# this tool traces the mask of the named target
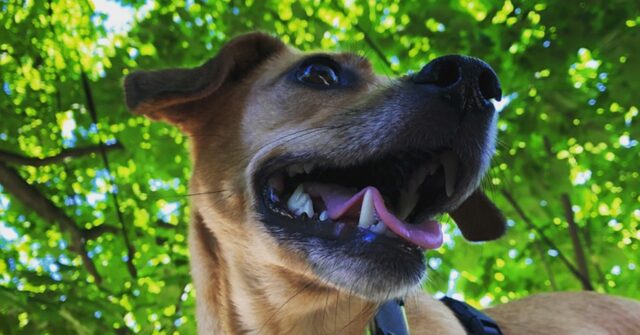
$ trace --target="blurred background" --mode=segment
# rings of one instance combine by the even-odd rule
[[[379,73],[392,76],[418,69],[435,57],[450,53],[468,54],[485,59],[500,74],[505,98],[500,102],[499,143],[491,172],[482,185],[510,220],[508,235],[495,242],[476,244],[465,242],[453,224],[447,224],[445,246],[427,253],[429,276],[424,289],[437,296],[448,294],[482,308],[536,293],[561,290],[591,290],[640,299],[640,224],[640,119],[640,1],[501,1],[467,0],[378,1],[330,0],[231,1],[0,0],[0,332],[7,334],[94,334],[98,333],[195,334],[194,294],[189,275],[186,235],[189,213],[187,138],[169,126],[130,115],[125,109],[121,85],[123,76],[133,70],[198,65],[214,55],[225,41],[241,32],[264,30],[303,50],[326,49],[362,52],[370,58]]]

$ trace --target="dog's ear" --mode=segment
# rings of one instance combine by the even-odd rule
[[[478,189],[470,196],[457,208],[449,213],[461,231],[463,236],[470,241],[483,241],[494,240],[502,236],[506,229],[506,222],[505,218],[501,212],[490,199],[486,196],[482,190]]]
[[[259,64],[286,46],[281,41],[264,33],[255,32],[239,36],[224,45],[216,56],[199,67],[193,68],[168,69],[152,71],[136,71],[126,77],[124,83],[126,102],[129,109],[136,114],[145,115],[153,119],[161,119],[182,126],[199,110],[189,105],[213,94],[227,83],[240,80]]]

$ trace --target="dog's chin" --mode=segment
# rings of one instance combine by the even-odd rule
[[[309,265],[309,269],[327,285],[369,300],[381,301],[405,295],[421,283],[425,275],[424,250],[441,247],[443,237],[440,224],[433,218],[459,204],[477,184],[478,176],[468,174],[475,168],[463,165],[457,155],[451,149],[441,149],[418,153],[403,152],[376,156],[347,165],[334,163],[330,160],[305,156],[274,158],[262,165],[254,176],[254,186],[259,214],[268,231],[284,249],[303,258]]]

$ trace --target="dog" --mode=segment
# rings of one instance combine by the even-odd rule
[[[173,124],[189,135],[193,169],[190,188],[193,195],[189,241],[192,275],[196,291],[198,333],[203,334],[364,334],[381,303],[402,297],[411,334],[465,334],[465,329],[449,308],[420,290],[425,274],[424,250],[438,248],[444,240],[436,215],[448,212],[468,241],[485,241],[499,238],[505,230],[505,218],[478,187],[494,152],[497,116],[491,100],[501,99],[500,81],[491,67],[479,59],[454,54],[435,59],[416,73],[393,79],[375,74],[366,58],[350,53],[317,52],[303,53],[264,33],[248,33],[230,40],[216,56],[197,68],[136,71],[127,76],[124,83],[127,107],[134,113]],[[640,303],[590,292],[541,294],[485,310],[506,334],[640,334]]]

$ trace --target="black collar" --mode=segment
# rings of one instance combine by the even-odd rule
[[[468,335],[502,335],[502,332],[495,321],[485,314],[465,303],[448,297],[443,297],[441,300],[454,314],[465,328]],[[374,317],[374,324],[373,335],[409,335],[409,331],[403,304],[402,300],[391,300],[381,306]]]
[[[503,335],[499,327],[495,321],[487,315],[470,306],[464,302],[453,299],[445,296],[441,300],[455,315],[464,327],[469,335]]]
[[[377,312],[374,317],[374,328],[372,334],[375,335],[409,335],[408,323],[406,319],[404,308],[404,304],[402,300],[390,300],[379,307]]]

